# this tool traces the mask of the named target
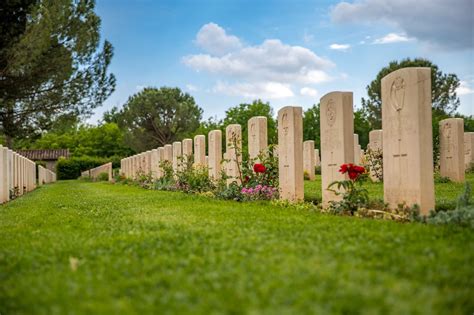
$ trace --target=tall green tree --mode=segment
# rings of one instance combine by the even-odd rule
[[[364,114],[370,125],[371,129],[381,129],[381,81],[383,77],[396,70],[407,67],[429,67],[432,69],[431,76],[432,103],[434,115],[453,115],[460,104],[459,98],[457,97],[456,90],[459,86],[459,78],[454,74],[446,74],[439,70],[438,66],[434,64],[429,60],[420,58],[412,59],[407,58],[403,60],[390,62],[388,66],[381,69],[374,80],[366,87],[367,91],[368,97],[361,100]]]
[[[41,149],[49,149],[68,148],[73,156],[109,157],[117,156],[122,157],[130,155],[134,152],[124,144],[124,135],[122,130],[114,123],[106,123],[98,126],[88,125],[79,125],[66,131],[50,132],[43,134],[41,138],[27,145],[25,143],[24,148]]]
[[[112,45],[106,41],[101,46],[100,37],[100,19],[94,12],[95,1],[89,0],[3,0],[0,6],[0,132],[6,137],[8,146],[12,145],[13,138],[38,135],[51,128],[59,116],[87,116],[109,96],[115,87],[115,77],[107,72],[113,53]]]
[[[267,130],[268,140],[269,144],[273,144],[277,143],[277,136],[276,121],[273,116],[274,116],[273,110],[269,103],[265,103],[260,100],[256,100],[251,103],[242,103],[237,106],[229,108],[226,112],[226,115],[223,121],[224,127],[230,124],[240,124],[242,128],[243,147],[247,149],[248,141],[248,120],[253,117],[258,116],[263,116],[267,117]],[[248,150],[244,149],[245,153]]]
[[[139,152],[159,147],[187,137],[190,137],[199,126],[203,110],[196,104],[194,99],[191,95],[184,93],[178,88],[161,87],[160,89],[154,88],[145,88],[140,92],[130,97],[119,114],[118,118],[120,127],[124,129],[125,133],[125,143],[135,151]]]
[[[320,103],[314,105],[308,109],[304,111],[303,116],[303,140],[311,140],[315,141],[315,147],[320,148]]]

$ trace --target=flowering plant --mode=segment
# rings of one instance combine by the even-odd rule
[[[332,191],[337,196],[342,196],[341,201],[330,201],[329,211],[337,213],[343,213],[347,212],[353,215],[359,208],[363,208],[367,206],[369,200],[368,195],[368,191],[364,188],[362,188],[362,183],[366,177],[366,171],[364,167],[350,163],[348,164],[342,164],[340,167],[339,172],[343,174],[347,174],[350,180],[335,181],[328,186],[327,190]],[[356,185],[357,182],[360,185]],[[335,189],[331,187],[337,187]]]
[[[355,181],[359,179],[361,175],[365,173],[365,168],[362,166],[358,166],[351,163],[347,164],[342,164],[340,167],[339,172],[343,174],[345,174],[347,173],[350,179],[350,180]]]
[[[266,168],[263,164],[257,163],[253,166],[253,169],[256,174],[257,173],[265,173],[266,169]]]
[[[278,188],[259,184],[254,187],[248,187],[250,188],[244,187],[242,188],[241,193],[243,196],[244,200],[268,200],[275,199],[278,195]]]

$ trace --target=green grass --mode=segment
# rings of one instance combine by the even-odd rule
[[[241,203],[221,201],[178,193],[153,191],[113,184],[67,181],[43,187],[0,208],[0,314],[249,314],[322,314],[326,313],[403,314],[472,314],[474,310],[474,231],[452,226],[431,226],[414,223],[408,224],[319,214],[300,210],[277,208],[265,203]],[[78,259],[77,269],[71,267],[70,258]]]
[[[451,182],[449,183],[435,183],[435,189],[436,205],[437,209],[444,210],[447,208],[452,209],[455,207],[456,199],[464,190],[464,183],[455,183]],[[321,176],[316,174],[316,179],[313,181],[305,181],[305,199],[310,200],[321,201]],[[376,199],[383,200],[383,183],[373,183],[369,180],[363,185],[369,191],[370,199]],[[470,183],[474,189],[474,173],[471,173],[466,175],[466,181]]]

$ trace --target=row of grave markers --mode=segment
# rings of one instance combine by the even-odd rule
[[[154,179],[160,178],[164,175],[164,171],[160,167],[161,162],[167,161],[172,165],[174,173],[182,169],[183,164],[187,162],[189,158],[193,158],[194,167],[207,167],[208,171],[209,177],[215,180],[219,179],[223,170],[228,177],[227,183],[236,182],[240,182],[240,174],[242,167],[242,127],[238,124],[232,124],[227,126],[226,131],[226,151],[223,153],[222,142],[222,130],[213,130],[208,133],[208,155],[206,155],[206,137],[203,135],[198,135],[191,139],[185,139],[181,142],[177,141],[172,144],[168,144],[162,147],[137,154],[121,160],[121,174],[128,178],[136,178],[141,175],[150,175]],[[256,159],[260,153],[266,152],[268,144],[267,135],[267,118],[262,116],[250,118],[248,123],[249,141],[249,155],[251,159]]]
[[[382,130],[373,130],[369,135],[371,148],[380,148],[383,152],[384,199],[392,209],[402,204],[409,206],[416,204],[420,207],[421,213],[426,214],[434,207],[434,183],[431,102],[431,68],[415,67],[399,69],[382,78]],[[326,189],[332,182],[347,179],[347,175],[341,174],[338,170],[341,165],[347,163],[361,164],[362,151],[358,141],[358,135],[354,135],[353,96],[352,92],[330,92],[320,99],[320,118],[322,194],[323,206],[328,206],[330,202],[340,200],[341,196]],[[278,145],[280,198],[292,201],[302,201],[304,196],[304,169],[312,180],[314,175],[314,167],[319,161],[319,153],[314,147],[314,141],[303,141],[302,107],[287,106],[278,111]],[[222,134],[220,130],[212,130],[208,136],[208,157],[205,156],[205,136],[201,135],[194,137],[194,161],[197,166],[202,165],[208,166],[210,178],[217,179],[222,169],[230,178],[227,182],[238,181],[241,159],[237,153],[241,148],[241,125],[233,124],[226,127],[226,152],[222,153]],[[121,173],[128,178],[134,178],[140,173],[151,174],[155,179],[163,175],[158,163],[165,160],[172,162],[174,171],[179,170],[180,165],[179,161],[192,155],[193,139],[184,140],[126,158],[121,161]],[[457,170],[452,165],[462,164],[464,175],[464,153],[460,154],[462,130],[457,119],[448,119],[441,124],[441,172],[444,173],[446,168],[451,172]],[[249,155],[251,159],[267,149],[267,123],[265,117],[253,117],[248,122]],[[447,163],[457,159],[457,164]],[[456,157],[452,154],[458,150]],[[470,143],[471,152],[473,147]]]
[[[35,189],[37,185],[41,185],[51,182],[56,181],[56,175],[52,172],[38,165],[38,184],[37,181],[37,171],[35,162],[34,162],[7,148],[0,145],[0,203],[4,203],[9,201],[13,194],[20,196]]]
[[[94,168],[81,172],[81,178],[89,178],[93,180],[96,180],[100,175],[104,173],[107,174],[109,182],[113,181],[113,167],[112,162],[109,162]]]

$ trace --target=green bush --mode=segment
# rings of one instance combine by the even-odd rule
[[[103,158],[83,156],[84,157],[73,157],[68,159],[60,158],[58,161],[56,171],[58,180],[75,179],[81,176],[81,172],[101,165],[112,161],[114,167],[116,167],[120,165],[120,157],[107,158]]]
[[[427,219],[427,223],[440,225],[445,224],[451,224],[473,228],[474,230],[474,205],[470,202],[471,194],[471,187],[469,183],[466,183],[464,191],[457,199],[456,208],[453,210],[433,212],[431,214]]]
[[[106,172],[102,172],[102,174],[101,172],[97,178],[97,181],[108,181],[109,179],[109,174]]]

